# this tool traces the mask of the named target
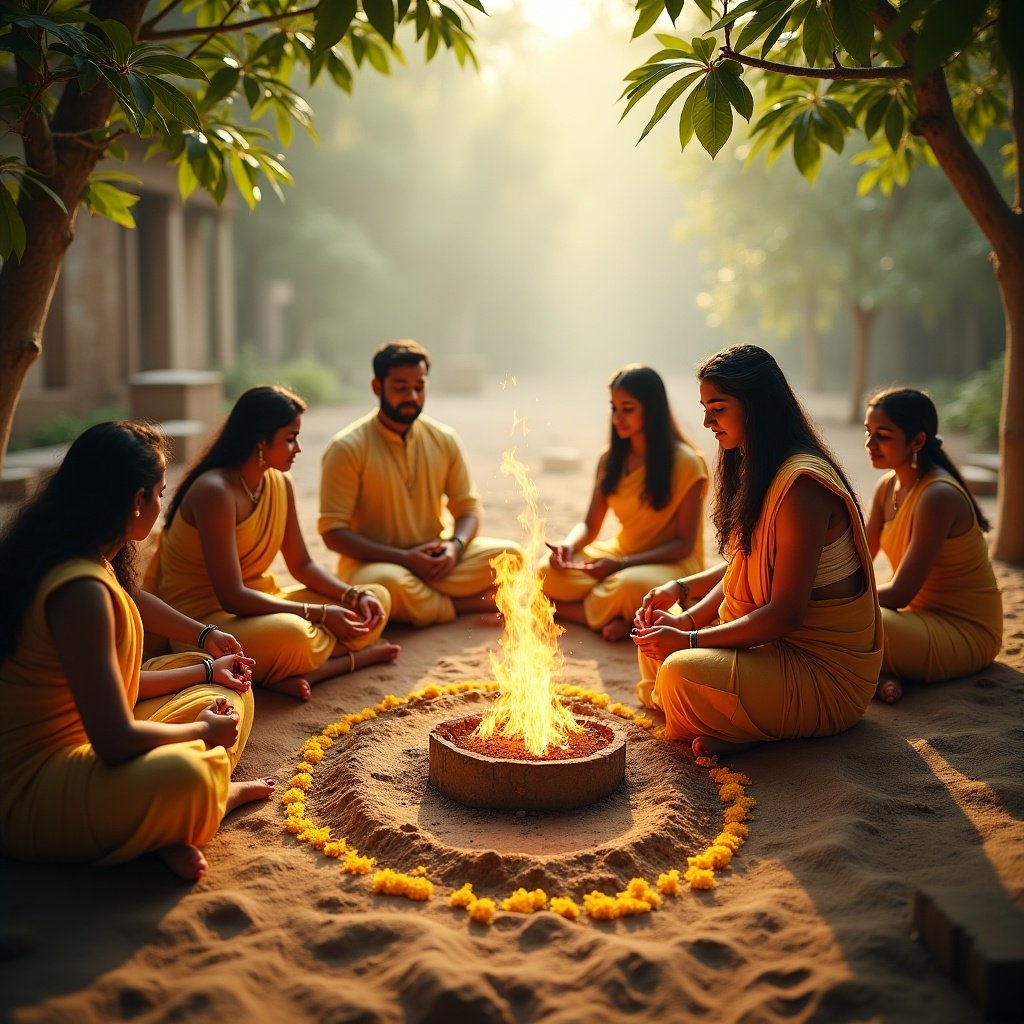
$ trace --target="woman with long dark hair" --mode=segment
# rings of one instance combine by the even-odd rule
[[[878,586],[885,644],[876,697],[891,704],[902,697],[902,680],[933,682],[971,674],[992,663],[1002,644],[1002,603],[983,533],[990,526],[938,435],[938,415],[930,396],[913,388],[890,388],[873,395],[866,404],[865,445],[874,468],[891,470],[877,484],[867,525],[867,539],[872,556],[883,549],[894,571],[891,581]]]
[[[241,395],[209,448],[186,473],[170,504],[158,550],[145,579],[147,589],[182,611],[230,630],[255,660],[254,683],[307,700],[311,684],[397,657],[400,647],[380,639],[390,608],[390,594],[381,586],[354,587],[343,582],[311,560],[299,525],[293,486],[288,471],[301,449],[298,439],[305,405],[299,397],[279,386],[259,386]],[[281,587],[269,569],[279,551],[298,586]]]
[[[616,372],[610,381],[611,421],[609,445],[598,461],[595,484],[585,519],[574,525],[552,551],[544,567],[544,593],[555,603],[557,616],[600,630],[607,641],[618,641],[628,637],[633,616],[644,594],[667,577],[686,577],[703,569],[703,507],[708,475],[704,458],[684,437],[673,417],[663,380],[653,368],[633,363]],[[621,529],[613,540],[596,541],[609,509],[616,515]]]
[[[756,346],[738,345],[720,352],[699,366],[697,374],[705,424],[719,443],[713,519],[726,564],[700,578],[705,597],[677,616],[667,610],[681,595],[677,580],[650,591],[638,611],[634,639],[640,651],[640,699],[664,711],[668,738],[691,740],[695,755],[716,754],[758,741],[834,734],[855,724],[871,700],[881,660],[881,626],[868,549],[856,497],[845,475],[814,429],[773,357]]]
[[[182,878],[198,879],[207,867],[199,848],[213,836],[225,814],[239,804],[268,796],[275,786],[272,778],[238,783],[229,780],[251,726],[252,702],[247,673],[253,662],[241,655],[235,640],[167,607],[137,590],[134,564],[136,543],[146,538],[158,517],[165,478],[166,442],[154,428],[140,423],[102,423],[84,432],[71,446],[58,470],[6,528],[0,541],[0,771],[0,853],[31,861],[119,863],[153,850]],[[143,619],[159,621],[170,634],[190,639],[193,653],[181,656],[170,671],[142,671]],[[194,653],[197,646],[218,655],[214,660]]]

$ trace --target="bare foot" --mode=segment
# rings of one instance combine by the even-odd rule
[[[232,781],[229,785],[229,789],[225,812],[226,814],[246,803],[268,798],[276,789],[277,779],[270,777],[256,779],[244,781]]]
[[[310,684],[305,678],[298,676],[292,676],[280,680],[272,681],[267,680],[261,684],[263,688],[272,692],[279,693],[294,697],[302,701],[308,701],[311,696],[311,689]]]
[[[757,745],[755,742],[745,743],[732,742],[705,735],[700,735],[693,740],[691,746],[692,753],[696,757],[711,757],[742,752]]]
[[[893,676],[880,676],[874,695],[875,699],[889,704],[893,704],[900,700],[903,694],[903,690],[902,685],[899,679]]]
[[[601,631],[602,636],[606,641],[613,642],[619,642],[630,636],[631,624],[624,618],[619,617],[613,619],[604,626]]]
[[[400,645],[381,639],[361,650],[353,652],[353,671],[374,664],[394,662],[401,651]]]
[[[156,853],[175,875],[187,881],[198,881],[205,875],[208,865],[206,859],[200,849],[191,845],[180,844],[157,849]]]

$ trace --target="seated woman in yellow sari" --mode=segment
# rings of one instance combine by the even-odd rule
[[[835,734],[858,721],[871,700],[881,660],[881,625],[867,544],[857,502],[847,479],[818,436],[772,356],[756,346],[742,345],[721,351],[697,368],[704,422],[719,443],[713,519],[726,564],[693,580],[706,595],[689,609],[676,616],[666,610],[681,596],[676,580],[649,592],[637,613],[634,639],[639,651],[641,678],[637,696],[666,715],[666,736],[690,741],[695,756],[723,753],[759,741]]]
[[[543,567],[545,593],[556,605],[557,616],[600,630],[607,641],[618,641],[628,636],[634,613],[645,593],[668,577],[688,576],[703,569],[703,506],[708,472],[702,455],[684,438],[673,417],[663,381],[654,369],[634,363],[617,372],[611,381],[611,440],[598,462],[595,485],[585,520],[575,525],[559,545],[550,545],[551,554]],[[595,542],[610,508],[621,527],[614,540]]]
[[[240,804],[271,795],[274,779],[234,782],[229,778],[251,728],[252,702],[248,677],[252,661],[239,654],[236,640],[166,608],[150,596],[135,604],[134,547],[149,534],[159,514],[166,455],[165,441],[151,426],[129,423],[106,423],[90,428],[75,441],[54,476],[8,526],[0,542],[0,774],[0,854],[29,861],[117,863],[154,851],[183,879],[200,879],[208,866],[199,848],[213,836],[225,814]],[[213,659],[191,654],[171,671],[141,671],[143,618],[159,621],[164,628],[219,656]]]
[[[907,388],[885,390],[869,399],[865,423],[866,447],[874,468],[891,470],[877,485],[867,526],[867,539],[872,556],[883,549],[894,572],[891,581],[878,587],[884,634],[883,665],[875,696],[891,704],[902,697],[902,681],[934,682],[971,674],[992,663],[1002,644],[1002,604],[983,532],[990,525],[942,445],[935,406],[925,393]]]
[[[390,608],[389,593],[381,586],[352,587],[311,560],[298,521],[293,485],[287,472],[301,450],[298,439],[305,405],[297,396],[280,387],[263,386],[249,389],[238,400],[211,446],[186,473],[171,502],[158,549],[146,577],[146,588],[172,606],[203,621],[228,629],[255,660],[254,683],[307,700],[311,684],[375,663],[394,660],[401,648],[380,639]],[[281,587],[269,568],[279,552],[299,586]]]

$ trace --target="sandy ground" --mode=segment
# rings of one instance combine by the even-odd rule
[[[205,851],[212,867],[202,884],[184,886],[151,857],[116,869],[45,867],[0,862],[0,1012],[12,1022],[178,1021],[421,1022],[785,1021],[965,1024],[983,1016],[915,939],[911,914],[916,891],[963,897],[998,916],[1024,904],[1024,572],[998,566],[1006,613],[1005,646],[997,664],[972,678],[910,691],[898,707],[873,705],[858,726],[836,738],[764,745],[731,762],[753,780],[748,792],[757,799],[748,840],[714,890],[669,897],[653,913],[612,921],[499,911],[491,925],[475,923],[447,897],[464,882],[499,902],[519,885],[577,899],[594,888],[614,893],[636,874],[651,881],[705,846],[721,825],[722,805],[707,775],[679,748],[628,722],[626,783],[616,794],[583,811],[545,814],[471,811],[440,798],[426,782],[426,734],[435,722],[479,709],[485,698],[446,696],[361,724],[329,750],[306,802],[312,817],[397,872],[423,865],[435,885],[434,899],[421,903],[372,893],[370,876],[354,876],[285,831],[279,802],[250,806],[232,815]],[[513,446],[533,472],[551,537],[558,537],[586,508],[596,456],[608,433],[603,379],[554,382],[491,381],[483,395],[431,395],[428,410],[461,432],[487,507],[486,532],[519,537],[520,497],[499,471],[501,452]],[[318,685],[308,705],[257,691],[257,721],[238,775],[273,774],[287,784],[305,738],[391,693],[486,678],[500,631],[469,617],[422,632],[392,627],[387,634],[403,646],[398,662]],[[562,640],[566,681],[631,705],[636,671],[633,645],[608,643],[571,625]],[[319,455],[332,432],[369,407],[367,403],[310,412],[295,473],[307,537],[318,558],[331,562],[315,534]],[[860,449],[861,435],[834,417],[843,404],[822,398],[809,404],[865,500],[876,477]],[[709,453],[691,380],[668,381],[684,429]]]

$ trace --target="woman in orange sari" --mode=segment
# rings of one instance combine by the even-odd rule
[[[933,682],[971,674],[992,663],[1002,644],[1002,604],[983,532],[990,525],[942,445],[935,406],[927,394],[911,388],[882,390],[868,401],[865,425],[866,445],[873,467],[892,470],[878,482],[867,526],[867,539],[872,556],[883,549],[893,569],[892,581],[878,586],[885,644],[876,697],[890,704],[902,697],[903,681]]]
[[[690,580],[673,581],[649,592],[638,611],[633,638],[639,650],[641,700],[664,711],[668,738],[690,740],[695,756],[726,752],[760,741],[835,734],[855,724],[871,701],[881,659],[881,625],[866,538],[854,492],[841,469],[816,433],[772,355],[755,346],[739,344],[706,360],[697,370],[705,423],[719,444],[713,519],[726,564]],[[683,596],[684,585],[705,595],[696,604],[675,616],[668,609]]]

